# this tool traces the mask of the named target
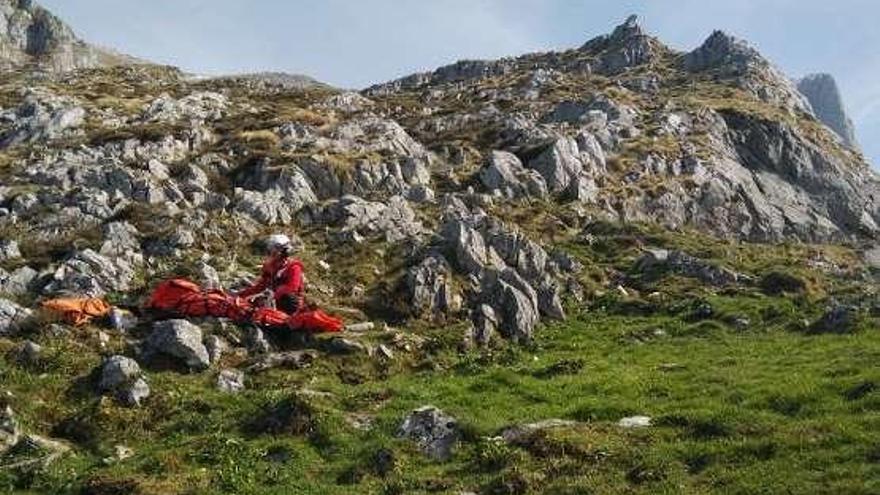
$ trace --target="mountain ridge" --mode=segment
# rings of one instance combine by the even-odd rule
[[[677,53],[643,32],[633,16],[611,34],[597,37],[575,50],[531,54],[492,61],[463,61],[428,72],[416,74],[365,89],[364,95],[379,98],[405,97],[415,111],[396,114],[418,138],[431,141],[439,130],[471,121],[470,126],[481,125],[486,130],[513,126],[526,148],[572,138],[572,128],[579,126],[589,129],[592,116],[609,125],[599,136],[605,154],[636,161],[622,169],[621,185],[649,181],[666,175],[670,186],[677,180],[656,170],[665,170],[671,161],[689,160],[698,166],[672,165],[672,169],[696,169],[701,192],[672,189],[658,199],[639,194],[621,204],[606,204],[612,217],[651,219],[673,226],[691,222],[722,235],[744,236],[756,240],[778,240],[788,236],[804,240],[828,238],[838,231],[877,232],[877,178],[858,151],[842,148],[831,131],[823,131],[811,106],[792,81],[746,43],[718,30],[692,52]],[[757,136],[736,135],[760,127],[768,120],[784,124],[773,132],[787,135],[771,138],[792,149],[787,157],[764,154]],[[655,142],[676,140],[679,151],[645,143],[642,128],[658,125],[658,119],[679,127],[662,129],[649,138]],[[582,101],[562,98],[578,85],[597,87]],[[506,142],[500,129],[493,145],[519,154],[525,164],[529,158]],[[657,148],[660,154],[641,151],[631,156],[627,143],[639,143],[639,147]],[[561,160],[582,174],[576,147],[573,155]],[[724,205],[708,217],[702,201]],[[603,172],[585,179],[587,184],[613,177]],[[856,181],[837,190],[840,177]],[[593,185],[593,200],[606,201]],[[685,88],[703,88],[687,95]],[[500,102],[509,109],[498,112]],[[847,170],[859,171],[854,178]],[[478,149],[488,143],[474,143]]]

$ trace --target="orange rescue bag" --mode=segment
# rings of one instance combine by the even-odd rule
[[[95,318],[100,318],[108,315],[111,311],[111,307],[105,300],[94,298],[61,298],[46,301],[42,303],[42,307],[49,312],[60,315],[63,320],[68,323],[75,326],[81,326],[89,323]]]

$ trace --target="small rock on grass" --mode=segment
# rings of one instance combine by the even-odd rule
[[[501,436],[506,443],[517,443],[529,437],[537,432],[560,428],[569,428],[577,425],[579,423],[569,420],[551,419],[533,423],[514,426],[507,428],[501,432]]]
[[[622,428],[632,429],[639,428],[646,428],[652,426],[652,418],[645,416],[633,416],[631,417],[623,418],[618,422],[618,426]]]
[[[217,380],[217,388],[222,391],[228,393],[237,393],[244,390],[245,386],[244,382],[245,378],[245,374],[239,370],[226,369],[221,371],[218,375]]]
[[[451,457],[453,448],[459,437],[458,424],[456,420],[439,409],[432,406],[425,406],[411,412],[404,420],[398,430],[398,437],[405,438],[415,441],[423,453],[434,460],[443,461],[447,460]]]
[[[21,433],[15,414],[10,406],[0,407],[0,455],[17,444]]]
[[[817,321],[808,327],[809,333],[818,334],[832,333],[835,334],[843,334],[852,332],[856,327],[858,323],[858,312],[855,308],[847,306],[835,306],[828,311]]]

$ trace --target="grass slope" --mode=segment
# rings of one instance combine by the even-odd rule
[[[808,336],[778,328],[779,315],[768,310],[787,301],[770,297],[755,301],[719,296],[710,303],[748,316],[754,323],[749,330],[737,330],[717,320],[694,322],[683,316],[626,316],[613,309],[586,311],[566,323],[547,328],[531,348],[456,354],[443,330],[427,334],[432,345],[410,365],[381,365],[358,358],[328,358],[307,371],[274,371],[252,377],[249,391],[234,397],[213,391],[213,375],[185,376],[170,371],[149,374],[155,395],[143,410],[130,411],[67,386],[73,378],[87,375],[96,361],[60,342],[51,344],[50,358],[40,374],[0,360],[0,376],[29,430],[49,428],[73,436],[84,449],[44,470],[21,472],[0,471],[0,488],[23,493],[451,493],[469,489],[485,493],[877,493],[880,489],[880,379],[880,333],[867,327],[852,335]],[[438,406],[462,422],[463,440],[450,463],[427,462],[407,441],[395,439],[395,429],[406,412],[425,403]],[[516,447],[491,440],[506,426],[551,418],[572,419],[580,424],[536,435]],[[653,416],[655,427],[639,430],[617,428],[617,420],[637,413]],[[104,461],[118,442],[133,448],[136,456],[121,462]],[[370,418],[372,428],[362,431],[351,425],[351,418]],[[285,419],[273,429],[264,427],[267,411]]]

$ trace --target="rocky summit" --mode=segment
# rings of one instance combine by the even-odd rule
[[[0,0],[0,399],[0,489],[24,493],[869,493],[877,490],[879,447],[871,414],[878,405],[880,178],[860,153],[833,78],[814,75],[795,83],[747,43],[719,30],[690,52],[678,52],[644,30],[635,17],[573,49],[492,60],[467,60],[358,91],[339,90],[306,77],[275,73],[206,78],[120,56],[83,43],[58,18],[29,0]],[[239,290],[259,274],[268,235],[285,232],[306,270],[307,301],[346,320],[343,335],[317,335],[245,325],[214,317],[186,319],[145,308],[150,292],[168,278],[188,278],[206,289]],[[50,298],[99,298],[114,306],[108,318],[76,323],[40,308]]]

